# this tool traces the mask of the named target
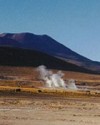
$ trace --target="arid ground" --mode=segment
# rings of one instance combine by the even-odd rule
[[[63,73],[65,73],[64,79],[66,80],[72,78],[76,80],[76,83],[79,88],[84,90],[73,91],[67,90],[52,90],[43,88],[44,83],[39,79],[38,74],[35,69],[31,68],[12,67],[0,67],[0,125],[100,125],[100,75],[87,74],[83,73],[68,72],[68,71]]]
[[[0,98],[0,125],[42,125],[46,124],[47,125],[100,125],[100,98],[96,97],[78,98],[66,97],[51,96],[41,95],[29,95],[25,96],[15,95],[4,95],[6,96],[1,95]]]

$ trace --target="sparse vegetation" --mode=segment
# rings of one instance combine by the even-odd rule
[[[60,89],[52,89],[42,88],[40,88],[44,86],[44,84],[42,80],[41,82],[38,78],[38,75],[36,71],[36,70],[31,67],[2,67],[1,65],[0,70],[0,91],[6,92],[7,91],[12,92],[16,92],[23,93],[21,92],[32,93],[48,94],[53,95],[66,96],[66,97],[70,96],[74,97],[75,96],[79,97],[82,96],[100,96],[100,93],[98,92],[93,91],[95,90],[89,91],[91,90],[83,91],[75,91]],[[72,72],[67,71],[63,73],[65,74],[64,78],[66,80],[72,78],[76,80],[76,84],[78,85],[87,86],[93,86],[98,90],[100,87],[99,85],[100,81],[100,76],[98,75],[89,74]],[[56,72],[56,70],[53,71]]]

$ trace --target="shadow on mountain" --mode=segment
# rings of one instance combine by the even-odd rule
[[[79,72],[92,73],[96,73],[96,72],[89,70],[86,69],[75,65],[67,62],[63,60],[57,58],[43,53],[36,51],[24,49],[15,48],[7,47],[0,47],[0,65],[7,66],[31,66],[36,67],[40,65],[44,65],[51,69],[63,70],[74,71]]]

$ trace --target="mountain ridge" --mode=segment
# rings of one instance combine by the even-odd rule
[[[33,50],[47,54],[51,56],[59,59],[64,61],[75,65],[95,72],[100,72],[100,63],[98,62],[93,61],[73,51],[67,47],[63,45],[47,35],[37,35],[30,33],[2,33],[4,34],[0,34],[0,47],[7,47],[18,48],[22,49]]]

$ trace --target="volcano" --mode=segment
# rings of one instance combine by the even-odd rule
[[[45,65],[49,68],[55,69],[68,70],[80,72],[96,73],[100,73],[100,62],[93,61],[73,51],[67,47],[58,42],[49,36],[47,35],[37,35],[30,33],[2,33],[4,34],[0,34],[0,65],[20,66],[33,66],[35,67],[41,65]]]

